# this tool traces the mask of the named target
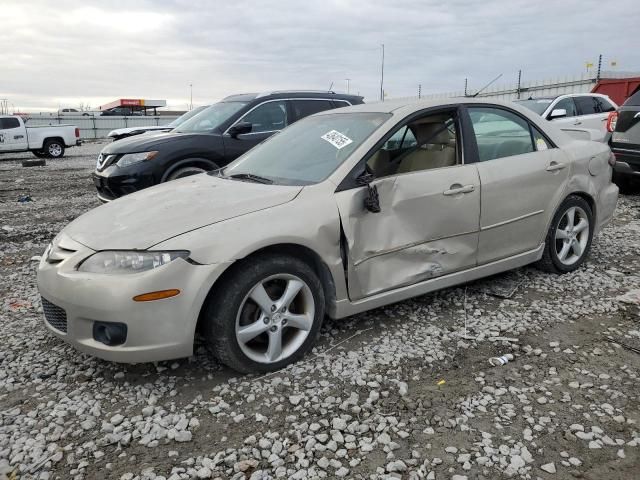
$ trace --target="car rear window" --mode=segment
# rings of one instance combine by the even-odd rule
[[[627,106],[631,105],[632,106],[640,106],[640,91],[638,91],[630,97],[625,101],[624,105]]]

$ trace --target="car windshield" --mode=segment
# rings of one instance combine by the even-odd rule
[[[206,106],[202,106],[193,109],[193,110],[187,112],[175,119],[166,126],[168,127],[175,128],[185,122],[199,113],[206,108]]]
[[[181,124],[175,131],[184,133],[205,132],[210,131],[223,123],[248,103],[246,102],[219,102],[208,107],[190,119]]]
[[[261,179],[270,183],[293,185],[307,185],[317,183],[325,179],[366,139],[383,123],[389,118],[391,114],[379,113],[334,113],[308,117],[295,123],[243,155],[220,172],[221,176],[229,177]]]
[[[552,103],[553,99],[547,98],[542,98],[538,99],[521,100],[514,102],[520,105],[525,107],[539,115],[542,115],[547,108]]]

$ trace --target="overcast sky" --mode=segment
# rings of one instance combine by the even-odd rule
[[[0,96],[22,111],[76,107],[81,101],[95,107],[118,98],[166,99],[174,108],[185,108],[189,100],[189,83],[193,84],[193,103],[211,103],[229,94],[274,89],[323,89],[346,90],[346,78],[351,78],[351,91],[373,101],[379,97],[381,44],[385,43],[385,89],[389,97],[416,96],[418,83],[425,94],[461,90],[468,76],[470,89],[480,87],[502,72],[500,83],[516,82],[518,69],[522,69],[525,81],[583,73],[587,59],[595,63],[602,52],[606,69],[612,59],[617,61],[617,70],[640,71],[637,0],[371,0],[363,1],[329,0],[282,1],[130,0],[0,0]]]

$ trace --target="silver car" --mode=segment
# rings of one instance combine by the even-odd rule
[[[89,211],[66,227],[48,247],[39,266],[38,281],[48,329],[80,350],[102,358],[120,362],[148,362],[192,355],[195,333],[200,332],[220,361],[241,372],[271,372],[301,358],[314,344],[325,316],[339,318],[532,263],[555,274],[574,271],[585,261],[593,238],[613,216],[619,191],[611,181],[613,157],[605,144],[573,139],[534,113],[517,105],[463,98],[431,102],[366,104],[317,114],[293,124],[222,169],[150,188]]]

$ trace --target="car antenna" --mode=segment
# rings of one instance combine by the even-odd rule
[[[328,89],[328,92],[331,92],[332,90],[332,89],[334,82],[332,81]]]
[[[471,98],[478,96],[481,92],[487,88],[496,81],[500,78],[501,78],[503,74],[501,73],[495,78],[479,90],[474,94],[470,96],[473,97]]]

